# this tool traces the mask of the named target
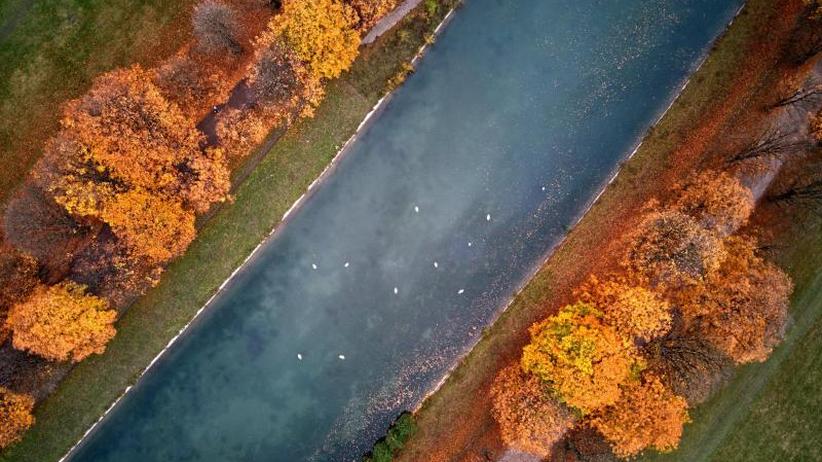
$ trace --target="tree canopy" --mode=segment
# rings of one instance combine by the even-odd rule
[[[524,349],[521,362],[523,370],[533,374],[549,384],[555,392],[565,403],[586,413],[614,403],[619,399],[622,385],[630,378],[636,359],[631,345],[620,337],[615,330],[602,322],[603,314],[591,304],[580,302],[560,308],[557,314],[530,327],[531,341]]]
[[[491,391],[494,417],[499,424],[502,438],[507,444],[520,450],[544,457],[548,455],[554,443],[560,440],[576,419],[572,411],[552,397],[545,383],[534,375],[524,373],[517,364],[504,368],[497,376]]]
[[[3,387],[0,387],[0,448],[4,448],[18,441],[26,430],[33,424],[35,419],[32,414],[32,409],[34,405],[34,399],[29,395],[15,393]]]
[[[86,294],[86,287],[70,281],[65,281],[53,286],[38,285],[27,300],[14,306],[10,311],[7,322],[13,333],[12,339],[15,348],[31,352],[50,360],[78,362],[93,353],[103,353],[106,343],[116,334],[113,325],[116,315],[115,311],[108,309],[108,303],[94,295]]]
[[[348,5],[338,0],[283,0],[281,13],[273,18],[268,29],[262,36],[262,40],[275,41],[265,36],[269,34],[283,39],[286,44],[307,67],[311,74],[318,78],[332,79],[348,69],[357,55],[360,40],[359,34],[355,29],[357,18],[355,11]]]

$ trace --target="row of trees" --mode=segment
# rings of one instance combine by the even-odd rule
[[[751,192],[728,174],[709,171],[680,188],[677,199],[663,208],[655,204],[626,238],[620,271],[601,280],[593,276],[575,291],[575,302],[559,309],[558,313],[532,326],[520,363],[501,371],[492,390],[494,411],[504,440],[512,446],[545,457],[572,427],[594,428],[608,441],[617,457],[630,457],[649,447],[666,452],[676,447],[688,418],[688,406],[704,400],[716,379],[716,372],[725,366],[765,360],[784,334],[792,285],[785,273],[759,256],[755,239],[733,235],[747,220],[755,205]]]
[[[101,353],[115,332],[116,311],[157,281],[165,265],[185,251],[196,235],[195,219],[229,198],[231,162],[248,154],[274,127],[311,114],[323,97],[323,83],[348,69],[358,53],[361,33],[395,5],[395,0],[285,0],[281,2],[254,0],[205,0],[194,6],[192,17],[193,41],[152,70],[136,66],[115,70],[97,77],[88,93],[63,105],[60,131],[49,140],[27,184],[7,208],[3,227],[6,237],[0,259],[0,341],[10,337],[13,347],[52,361],[79,362],[91,354]],[[32,399],[0,387],[0,448],[12,443],[32,424]],[[229,104],[225,113],[209,115],[213,106],[230,100],[232,94],[239,94],[240,104]],[[217,117],[214,133],[197,128],[202,117]]]

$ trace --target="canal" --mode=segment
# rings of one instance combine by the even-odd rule
[[[741,4],[738,0],[467,0],[412,76],[360,136],[338,168],[245,267],[187,331],[72,455],[71,461],[118,462],[177,461],[355,461],[368,449],[400,411],[414,407],[443,377],[459,356],[472,346],[547,252],[558,242],[665,108]]]

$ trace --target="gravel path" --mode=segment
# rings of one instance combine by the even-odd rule
[[[402,18],[419,4],[422,0],[405,0],[402,4],[378,21],[363,39],[361,44],[369,44],[375,41],[380,36],[389,30],[401,20]]]

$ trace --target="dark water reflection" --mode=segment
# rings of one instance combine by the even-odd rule
[[[458,355],[473,343],[533,267],[561,236],[668,102],[705,49],[738,8],[741,0],[469,0],[414,74],[340,165],[335,174],[245,269],[194,326],[127,397],[74,456],[74,461],[249,461],[354,460],[371,445],[400,410],[413,406],[442,376]]]

